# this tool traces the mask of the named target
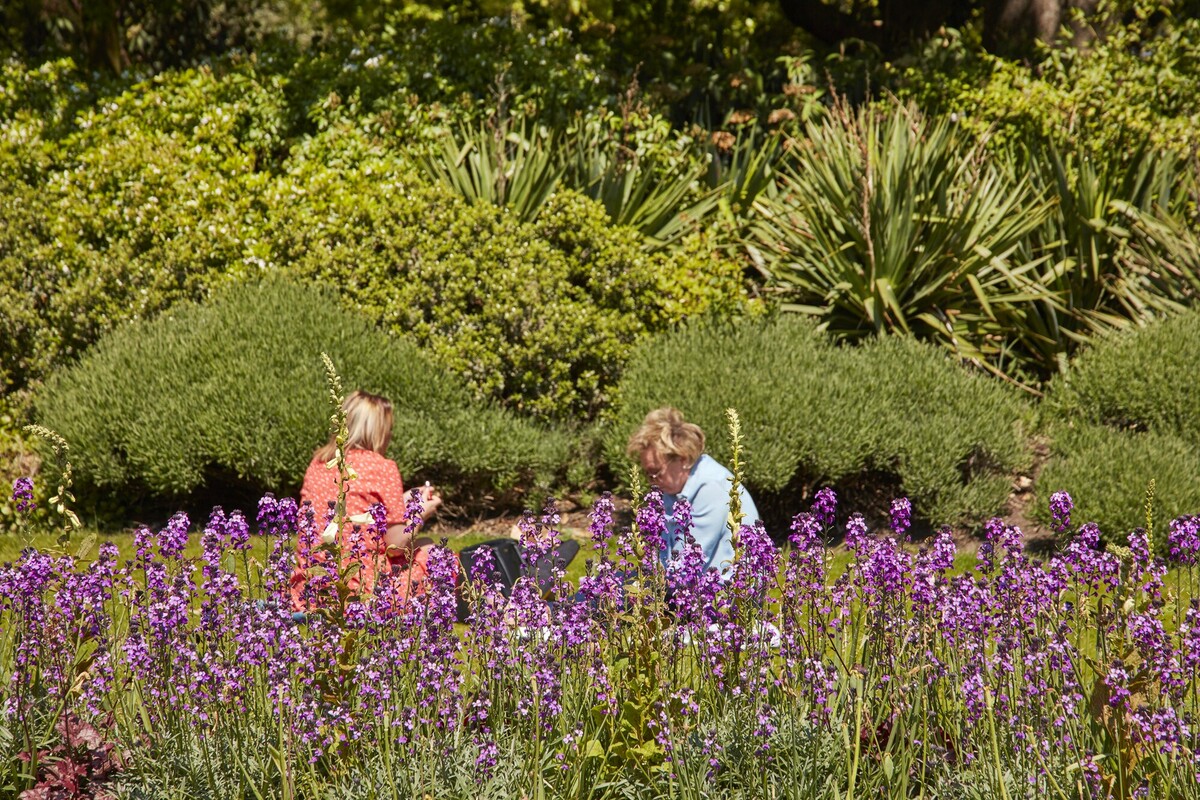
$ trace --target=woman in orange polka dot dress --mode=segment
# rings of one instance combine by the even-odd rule
[[[365,540],[359,569],[347,579],[348,588],[366,598],[372,595],[378,569],[390,569],[399,600],[422,593],[430,545],[414,546],[412,526],[406,518],[406,499],[401,476],[396,463],[385,456],[392,435],[393,411],[389,399],[362,391],[355,391],[343,402],[348,434],[345,446],[345,460],[352,474],[346,486],[345,517],[348,521],[340,532],[344,568],[349,561],[351,547],[350,534],[358,526]],[[334,434],[326,444],[316,450],[306,471],[300,495],[301,501],[311,503],[318,531],[326,528],[338,495],[338,471],[329,465],[336,457],[336,438]],[[308,610],[305,587],[314,556],[302,544],[298,552],[297,566],[291,580],[293,604],[297,610]],[[386,508],[386,533],[377,541],[373,541],[367,525],[350,522],[352,518],[363,519],[377,502]],[[420,492],[420,524],[432,517],[442,502],[440,495],[427,484]]]

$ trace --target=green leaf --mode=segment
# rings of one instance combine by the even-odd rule
[[[581,754],[582,759],[597,758],[606,758],[606,751],[602,744],[597,739],[589,739],[586,743]]]

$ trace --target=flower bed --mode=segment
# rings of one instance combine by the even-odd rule
[[[273,542],[265,564],[251,561],[252,526],[240,513],[215,510],[200,534],[202,556],[183,557],[191,523],[180,514],[159,532],[138,531],[134,556],[122,564],[109,544],[92,560],[30,550],[0,569],[0,737],[8,786],[50,796],[369,797],[595,796],[996,797],[1200,797],[1197,724],[1200,615],[1196,602],[1198,517],[1178,518],[1162,538],[1178,570],[1153,557],[1146,531],[1102,552],[1095,526],[1084,524],[1048,562],[1033,561],[1022,551],[1020,531],[997,520],[989,524],[974,573],[951,575],[956,547],[945,532],[919,551],[902,543],[909,509],[895,502],[891,529],[871,534],[860,516],[852,515],[844,533],[854,561],[839,575],[829,570],[834,498],[827,492],[794,522],[789,546],[779,551],[760,528],[741,527],[729,580],[704,572],[696,550],[662,568],[656,556],[665,521],[659,496],[647,494],[630,528],[616,529],[611,498],[602,497],[591,512],[592,563],[576,587],[558,576],[545,586],[523,577],[505,599],[482,557],[467,592],[470,619],[455,624],[454,555],[443,547],[431,558],[429,593],[402,606],[390,602],[386,579],[368,603],[338,590],[346,574],[326,576],[331,600],[298,623],[286,595],[297,541],[318,548],[323,524],[291,501],[263,498],[256,528]],[[522,523],[526,547],[536,555],[556,541],[557,514],[550,508]],[[1070,498],[1055,495],[1055,523],[1069,532]]]

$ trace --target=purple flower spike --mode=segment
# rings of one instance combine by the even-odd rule
[[[861,513],[855,513],[849,519],[846,524],[845,543],[852,549],[860,553],[864,552],[868,541],[868,527],[864,517]]]
[[[890,518],[892,530],[899,536],[903,536],[910,526],[912,508],[911,503],[907,497],[892,500],[890,507]]]
[[[273,494],[268,493],[261,498],[258,505],[257,523],[261,534],[280,536],[296,528],[299,509],[295,500],[291,498],[276,499]]]
[[[33,483],[31,479],[27,477],[21,477],[14,480],[11,499],[17,503],[17,513],[25,513],[33,510],[37,506],[33,501]]]
[[[1073,500],[1066,491],[1059,491],[1052,494],[1050,500],[1050,509],[1052,517],[1052,526],[1057,533],[1064,533],[1070,525],[1070,514],[1073,507]]]
[[[824,487],[816,493],[810,512],[817,518],[824,527],[829,527],[833,525],[837,506],[837,498],[835,492],[829,487]]]
[[[190,523],[188,516],[182,512],[177,512],[159,533],[159,549],[163,558],[173,559],[181,557],[188,543],[188,538]]]
[[[1196,516],[1185,515],[1177,518],[1170,523],[1167,539],[1170,560],[1180,564],[1191,565],[1196,564],[1200,555],[1200,515]]]

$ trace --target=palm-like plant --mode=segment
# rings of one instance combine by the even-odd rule
[[[669,160],[625,145],[600,126],[583,126],[568,132],[552,132],[523,117],[513,117],[446,135],[435,152],[417,158],[427,176],[472,202],[486,202],[505,207],[527,222],[535,219],[549,197],[559,186],[576,190],[602,203],[613,223],[637,228],[646,238],[648,248],[658,250],[705,221],[718,208],[718,192],[701,186],[703,164],[699,156]]]
[[[766,133],[754,125],[743,128],[726,158],[714,148],[710,153],[707,184],[719,193],[718,204],[719,220],[732,240],[744,239],[751,221],[763,212],[767,205],[777,197],[779,189],[777,174],[783,151],[784,137],[778,133]]]
[[[1036,300],[1055,302],[1054,296],[1035,282],[1040,259],[1023,254],[1021,244],[1041,225],[1050,209],[1027,180],[1014,180],[991,167],[978,145],[959,135],[951,122],[927,120],[912,108],[897,105],[888,113],[839,105],[821,121],[805,126],[806,138],[789,140],[782,168],[780,193],[753,227],[749,246],[771,289],[783,295],[786,309],[814,315],[831,335],[850,339],[898,331],[943,343],[961,357],[986,366],[1003,350],[1003,340],[1013,309]]]
[[[556,154],[561,138],[521,118],[515,126],[513,120],[505,119],[502,123],[461,130],[456,134],[446,134],[441,143],[441,150],[419,158],[418,162],[427,176],[473,202],[484,202],[508,207],[523,220],[532,222],[556,188],[564,171],[562,161]]]
[[[1147,213],[1133,208],[1122,201],[1114,201],[1114,208],[1129,217],[1135,246],[1145,252],[1154,274],[1168,282],[1172,289],[1172,297],[1190,305],[1196,305],[1200,300],[1200,238],[1194,229],[1188,225],[1181,215]]]
[[[1173,248],[1186,247],[1187,229],[1173,224],[1172,210],[1181,203],[1177,160],[1172,155],[1143,150],[1127,161],[1110,160],[1077,151],[1064,155],[1052,146],[1037,146],[1007,151],[1009,171],[1028,175],[1037,191],[1052,201],[1050,212],[1021,248],[1025,258],[1040,257],[1042,265],[1035,280],[1055,301],[1034,301],[1018,311],[1007,338],[1009,350],[1026,373],[1043,378],[1065,370],[1071,353],[1099,332],[1119,329],[1180,310],[1196,290],[1189,286],[1187,258],[1177,258],[1179,268],[1162,259]]]
[[[613,223],[633,227],[645,235],[647,249],[660,249],[707,222],[720,206],[723,186],[706,186],[703,180],[705,167],[703,153],[697,148],[668,156],[651,146],[644,148],[623,142],[603,125],[583,125],[568,131],[550,131],[525,117],[513,116],[447,134],[431,154],[419,155],[417,162],[426,176],[474,203],[485,202],[505,207],[525,221],[533,221],[553,192],[560,187],[574,189],[602,204]]]

